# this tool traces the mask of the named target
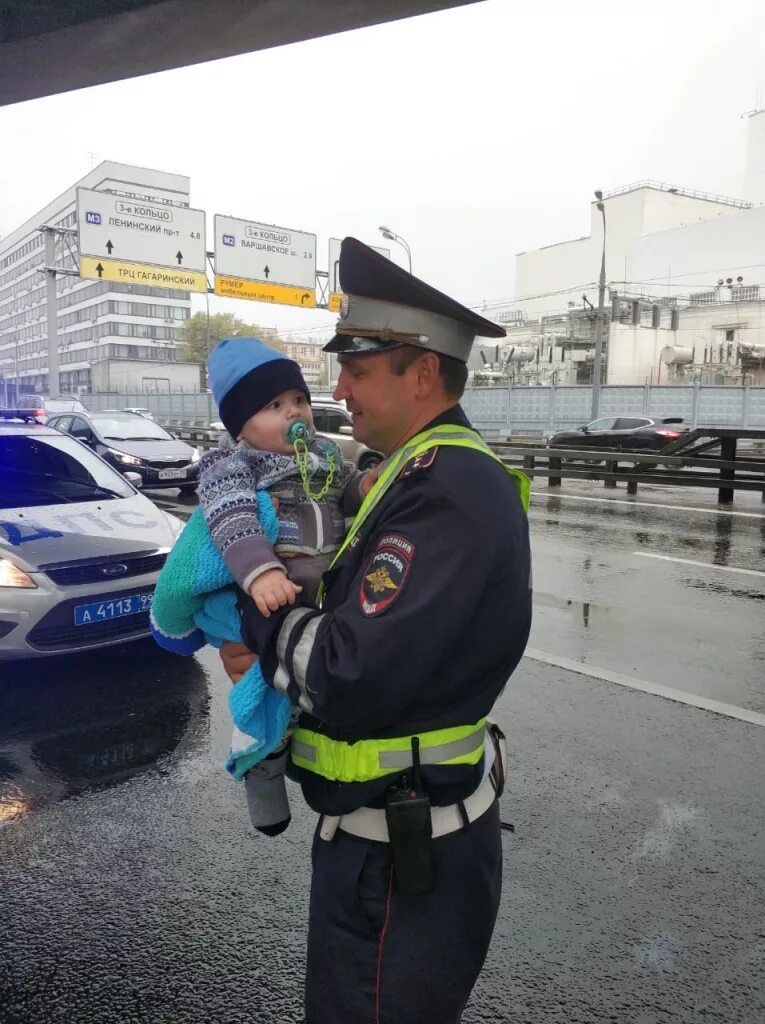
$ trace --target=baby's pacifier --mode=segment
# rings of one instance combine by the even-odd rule
[[[287,441],[293,445],[301,441],[307,444],[310,441],[311,435],[309,428],[305,422],[300,420],[295,420],[288,429],[286,437]]]

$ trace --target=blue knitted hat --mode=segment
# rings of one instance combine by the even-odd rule
[[[221,340],[208,358],[208,378],[221,419],[232,437],[238,437],[245,422],[281,393],[290,389],[300,390],[310,399],[310,394],[298,364],[256,338],[236,337]]]

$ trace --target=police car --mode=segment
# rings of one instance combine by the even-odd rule
[[[121,474],[76,439],[36,422],[27,411],[0,409],[0,659],[29,658],[88,650],[149,636],[149,612],[156,578],[183,524],[179,519],[157,508],[133,486],[141,478]]]

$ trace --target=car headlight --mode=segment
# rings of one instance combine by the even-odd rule
[[[144,465],[141,459],[108,447],[109,453],[118,461],[124,465],[139,466]]]
[[[192,454],[190,460],[191,464],[194,464],[198,462],[200,458],[200,454],[197,448],[192,448]]]
[[[0,558],[0,587],[32,589],[36,589],[37,585],[25,571],[9,560],[4,558]]]

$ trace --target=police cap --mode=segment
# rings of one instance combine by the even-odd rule
[[[342,241],[339,262],[340,286],[344,293],[335,337],[325,347],[325,351],[337,353],[363,353],[384,351],[410,344],[467,362],[475,336],[499,338],[506,336],[505,329],[482,317],[404,270],[355,238],[347,237]]]

